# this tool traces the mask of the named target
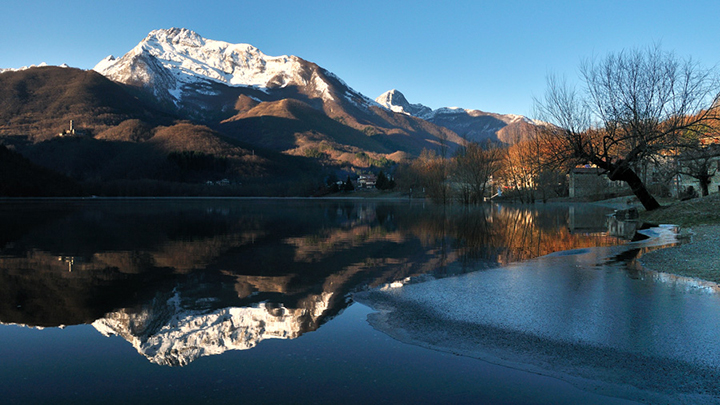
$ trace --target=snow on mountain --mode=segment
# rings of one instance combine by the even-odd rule
[[[51,66],[44,62],[41,63],[37,65],[24,66],[20,68],[0,68],[0,74],[7,72],[12,72],[21,71],[33,68]],[[69,67],[68,65],[63,63],[63,64],[57,66],[60,67],[65,68]]]
[[[443,116],[448,117],[471,117],[475,118],[482,117],[492,117],[501,121],[508,125],[522,121],[529,124],[533,124],[534,121],[522,115],[490,113],[479,110],[467,109],[456,107],[441,107],[428,113],[423,116],[426,119],[431,121]]]
[[[101,73],[108,70],[114,65],[117,60],[113,55],[109,55],[98,63],[93,69],[94,70],[100,73]]]
[[[181,100],[185,90],[196,92],[208,83],[213,82],[233,87],[248,87],[267,92],[273,89],[281,89],[291,85],[312,89],[314,96],[327,100],[333,100],[335,96],[332,91],[328,72],[296,56],[268,56],[250,44],[234,44],[205,38],[190,30],[182,28],[154,30],[133,49],[119,59],[109,56],[98,63],[93,69],[114,81],[154,88],[157,96],[170,95],[175,103]],[[205,86],[206,95],[212,95],[213,90],[209,87]]]
[[[484,112],[479,110],[466,109],[457,107],[444,107],[433,110],[429,107],[419,104],[410,104],[402,93],[394,89],[380,95],[376,100],[380,105],[392,111],[417,117],[451,130],[465,139],[472,141],[483,141],[488,139],[510,143],[501,135],[501,131],[508,132],[508,128],[512,129],[529,125],[537,125],[534,121],[524,116],[512,114],[500,114]]]
[[[120,81],[125,78],[123,68],[135,58],[145,54],[157,59],[162,66],[176,72],[178,82],[192,82],[198,79],[208,79],[232,86],[247,86],[270,87],[283,86],[297,78],[290,74],[299,68],[297,58],[289,56],[269,57],[249,44],[232,44],[225,42],[206,39],[191,30],[174,28],[153,31],[132,50],[119,59],[109,56],[96,65],[94,70],[111,78]]]
[[[400,91],[394,89],[384,93],[374,100],[382,106],[392,111],[409,115],[415,116],[419,118],[423,118],[432,112],[432,109],[421,104],[410,104],[405,97]]]
[[[374,100],[382,106],[393,111],[402,113],[424,119],[431,120],[439,116],[447,115],[478,117],[483,116],[492,116],[508,124],[522,120],[528,123],[533,123],[533,120],[521,115],[488,113],[478,110],[466,109],[458,107],[442,107],[434,110],[422,104],[411,104],[400,91],[393,89],[382,94]]]
[[[418,118],[397,117],[395,111],[383,108],[375,101],[354,90],[337,76],[316,64],[295,56],[268,56],[250,44],[235,44],[207,39],[188,29],[174,28],[153,31],[133,49],[120,58],[108,57],[99,62],[94,69],[111,80],[134,87],[157,101],[160,110],[170,110],[187,119],[228,124],[223,127],[229,136],[248,138],[245,127],[231,123],[254,117],[259,112],[280,117],[293,116],[293,112],[283,111],[294,104],[265,105],[254,111],[254,107],[243,101],[249,99],[262,103],[272,103],[290,99],[298,101],[320,112],[341,125],[376,135],[370,142],[377,145],[369,146],[369,136],[343,136],[341,142],[337,130],[322,132],[321,136],[338,144],[338,156],[351,156],[364,147],[374,152],[391,154],[397,151],[418,155],[422,149],[432,149],[445,142],[458,146],[462,141],[457,135],[448,130]],[[319,142],[321,138],[314,135],[300,139],[278,122],[270,122],[277,127],[271,130],[292,138],[292,142],[265,144],[266,139],[256,141],[267,147],[278,148],[285,152]],[[405,101],[403,112],[421,115],[432,110],[421,105],[411,105]],[[318,126],[317,121],[306,123],[312,127]],[[334,123],[319,125],[330,128]]]
[[[290,308],[262,303],[249,307],[231,307],[208,311],[183,308],[178,294],[164,300],[156,298],[152,304],[132,313],[125,310],[109,313],[92,324],[99,332],[106,336],[118,335],[129,341],[139,353],[155,364],[175,366],[184,366],[200,357],[220,354],[229,350],[245,350],[255,347],[260,341],[273,338],[282,339],[293,339],[308,331],[318,328],[320,318],[328,308],[332,293],[326,292],[319,295],[312,295],[304,300],[300,308]]]

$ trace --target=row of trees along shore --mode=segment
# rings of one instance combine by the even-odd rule
[[[395,177],[397,184],[407,192],[428,197],[438,203],[459,202],[466,205],[483,203],[488,197],[500,196],[529,203],[567,195],[566,173],[545,164],[542,159],[539,138],[534,136],[523,138],[518,137],[510,146],[504,146],[488,141],[483,143],[467,142],[450,157],[444,156],[439,152],[424,150],[418,159],[400,165],[396,170]]]
[[[444,147],[439,153],[426,151],[416,160],[397,169],[397,182],[408,188],[423,189],[426,195],[438,202],[461,201],[468,204],[481,202],[500,188],[513,192],[521,201],[528,202],[561,194],[566,173],[574,167],[591,164],[611,180],[625,182],[646,210],[660,208],[639,170],[650,165],[656,168],[656,176],[665,173],[667,179],[682,172],[699,180],[703,194],[707,194],[707,185],[716,165],[709,164],[711,158],[718,156],[717,147],[706,147],[703,143],[709,138],[717,139],[720,126],[720,81],[716,70],[703,68],[691,59],[682,59],[655,46],[612,53],[601,59],[589,59],[581,62],[579,86],[571,85],[563,78],[548,76],[545,96],[535,99],[536,116],[540,123],[530,136],[519,137],[508,147],[487,144],[468,143],[452,156],[448,157]],[[677,160],[686,160],[685,165],[678,165]]]

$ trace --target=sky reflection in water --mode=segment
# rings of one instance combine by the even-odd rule
[[[560,206],[537,208],[495,206],[475,209],[445,209],[409,203],[252,200],[127,201],[6,204],[0,208],[0,218],[6,225],[0,235],[0,322],[48,328],[39,330],[7,326],[0,327],[4,359],[2,392],[23,400],[32,391],[26,382],[41,379],[46,386],[54,386],[57,393],[81,389],[72,383],[79,374],[128,401],[132,395],[122,387],[132,386],[142,392],[162,386],[166,397],[170,386],[183,385],[182,376],[192,375],[200,381],[236,374],[240,363],[260,361],[251,377],[244,373],[241,379],[257,381],[245,387],[264,402],[275,395],[311,395],[293,383],[276,394],[261,396],[257,387],[283,383],[270,375],[286,367],[317,376],[297,377],[306,383],[328,379],[326,393],[363,398],[355,389],[384,380],[371,377],[399,360],[386,352],[385,345],[408,357],[403,360],[409,368],[440,355],[397,343],[368,328],[355,305],[349,311],[350,294],[405,279],[426,280],[491,268],[561,250],[621,243],[603,233],[606,210],[591,212]],[[330,352],[346,364],[322,365],[330,370],[307,369],[313,361],[292,350],[305,350],[310,357]],[[420,380],[445,381],[428,368],[422,378],[409,370],[391,380],[408,388]],[[471,359],[455,359],[473,369],[493,366]],[[229,393],[226,384],[217,383],[211,397],[217,399]],[[476,398],[483,384],[474,382],[462,398]],[[425,388],[415,387],[421,395],[444,390],[426,381]],[[176,373],[159,372],[156,365],[186,366]],[[366,345],[348,331],[383,343]],[[323,348],[297,343],[322,340]],[[109,381],[97,375],[98,370],[115,375]],[[465,384],[459,378],[455,387],[444,391],[455,392]],[[537,397],[539,386],[528,391],[528,398]],[[84,386],[81,397],[91,395],[94,389]],[[565,387],[566,395],[587,395]],[[372,365],[354,355],[363,352]],[[157,378],[151,383],[131,376]],[[109,369],[127,371],[121,378]],[[344,379],[354,371],[354,384]],[[199,367],[192,362],[207,357]],[[287,340],[262,342],[273,337]],[[390,398],[390,386],[382,394]],[[196,377],[201,370],[208,378]],[[189,394],[190,387],[177,391]]]

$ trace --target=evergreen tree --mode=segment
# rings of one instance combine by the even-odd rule
[[[328,186],[336,185],[336,184],[339,180],[336,174],[334,172],[327,176],[326,183]]]
[[[340,187],[337,184],[339,180],[336,174],[335,173],[331,173],[326,180],[326,184],[328,188],[328,192],[332,193],[336,193],[340,191]]]
[[[343,191],[350,192],[348,191],[353,191],[355,188],[351,180],[349,174],[346,181],[343,185]]]
[[[388,189],[389,181],[383,171],[381,170],[378,175],[377,177],[376,184],[376,188],[379,190],[383,190]]]

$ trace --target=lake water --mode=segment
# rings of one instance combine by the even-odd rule
[[[0,399],[4,403],[470,403],[547,404],[659,402],[713,403],[719,399],[720,303],[715,285],[646,271],[635,260],[644,251],[674,240],[669,230],[654,231],[648,241],[629,242],[607,235],[607,208],[561,205],[444,208],[415,202],[331,200],[148,200],[86,200],[3,202],[0,207]]]

